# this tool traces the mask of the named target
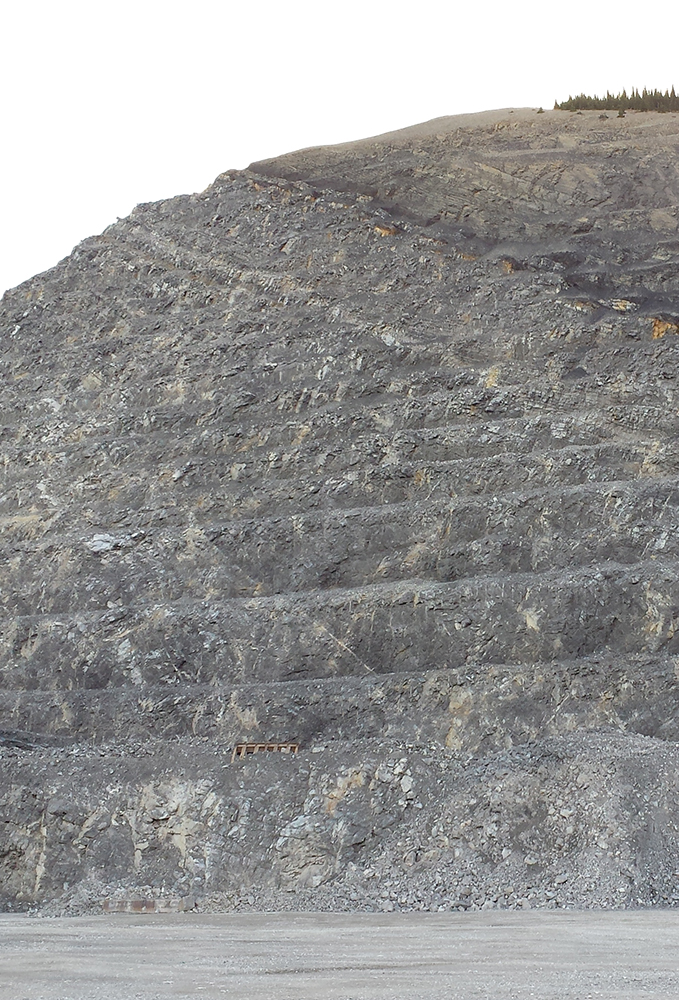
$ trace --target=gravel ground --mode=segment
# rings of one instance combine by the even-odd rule
[[[347,915],[316,913],[107,917],[49,920],[10,916],[0,917],[0,997],[4,1000],[149,1000],[185,997],[296,1000],[339,998],[346,1000],[421,1000],[425,998],[490,998],[494,1000],[620,998],[675,998],[679,993],[676,955],[679,944],[679,915],[665,911],[642,913],[519,913]]]

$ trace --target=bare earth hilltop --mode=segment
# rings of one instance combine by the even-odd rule
[[[99,908],[104,897],[193,896],[201,909],[439,910],[502,907],[647,907],[679,904],[679,115],[649,113],[612,116],[516,109],[442,119],[358,143],[302,151],[223,174],[203,193],[141,206],[49,271],[6,293],[1,303],[0,682],[0,909],[82,914]],[[297,756],[272,753],[231,762],[230,748],[244,740],[300,741]]]

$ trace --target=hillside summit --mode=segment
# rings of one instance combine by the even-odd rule
[[[601,120],[599,114],[510,109],[442,119],[360,142],[301,151],[223,174],[203,193],[146,205],[80,246],[56,267],[4,295],[0,313],[2,414],[0,722],[4,782],[0,794],[0,906],[56,913],[97,909],[104,897],[194,896],[202,909],[417,909],[555,906],[663,906],[678,902],[679,455],[679,117],[651,112]],[[230,760],[233,745],[259,740],[300,742],[298,755],[271,753]]]

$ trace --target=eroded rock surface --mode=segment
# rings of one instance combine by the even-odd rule
[[[3,768],[0,844],[2,906],[79,910],[117,893],[190,891],[205,906],[437,908],[502,905],[657,905],[678,899],[676,766],[679,591],[678,368],[679,300],[679,117],[646,113],[615,117],[520,110],[448,119],[345,146],[303,151],[222,175],[206,192],[142,207],[2,299],[0,746]],[[299,756],[230,762],[236,741],[300,739]]]

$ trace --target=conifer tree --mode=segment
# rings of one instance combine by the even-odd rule
[[[640,92],[638,88],[633,88],[628,95],[625,89],[616,95],[607,90],[605,97],[591,96],[582,93],[574,97],[569,95],[568,100],[560,103],[555,100],[554,109],[571,111],[586,110],[618,111],[623,113],[627,110],[642,111],[673,112],[679,111],[679,98],[673,85],[671,90],[661,91],[657,89],[650,90],[646,87]]]

